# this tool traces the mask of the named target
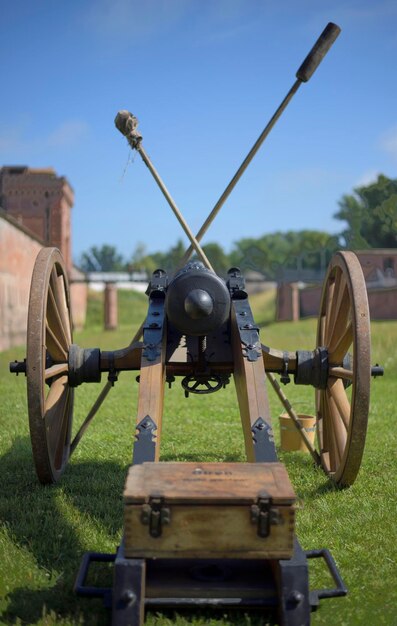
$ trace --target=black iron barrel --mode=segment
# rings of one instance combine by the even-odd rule
[[[231,301],[229,292],[223,280],[205,267],[201,262],[190,262],[176,274],[168,286],[165,306],[168,319],[175,328],[186,335],[199,336],[206,335],[220,328],[228,318],[230,314]]]

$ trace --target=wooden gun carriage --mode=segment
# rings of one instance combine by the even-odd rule
[[[10,363],[11,372],[26,372],[31,440],[37,474],[41,483],[53,483],[59,480],[73,452],[121,371],[139,371],[139,390],[133,458],[124,490],[124,533],[116,555],[89,553],[84,557],[76,584],[78,594],[105,597],[112,608],[113,625],[142,624],[144,607],[259,607],[277,613],[280,625],[309,624],[311,612],[322,598],[344,595],[347,591],[328,550],[304,552],[294,532],[294,493],[285,468],[277,459],[265,379],[270,382],[303,439],[314,460],[339,487],[353,484],[359,469],[364,448],[369,402],[371,372],[369,313],[364,279],[357,257],[351,252],[338,252],[332,259],[323,286],[317,334],[312,351],[271,349],[261,343],[240,269],[230,268],[226,282],[216,275],[198,242],[299,85],[309,78],[338,34],[340,28],[330,23],[299,70],[293,87],[211,213],[200,232],[194,237],[143,149],[136,118],[124,111],[117,115],[116,125],[148,166],[192,243],[178,271],[171,277],[163,270],[154,271],[148,289],[148,311],[145,321],[127,347],[113,351],[82,348],[73,343],[69,288],[64,263],[57,248],[44,248],[38,255],[33,273],[29,308],[26,363]],[[160,453],[164,387],[180,378],[185,395],[220,392],[234,377],[247,457],[247,463],[162,463]],[[316,401],[317,445],[309,442],[296,413],[279,386],[276,376],[286,383],[292,376],[296,385],[313,385]],[[105,373],[109,379],[72,441],[74,390],[82,384],[99,382]],[[87,573],[93,561],[114,561],[114,589],[95,589],[86,584]],[[309,590],[308,558],[323,557],[336,584],[334,589]],[[188,261],[194,249],[199,260]]]

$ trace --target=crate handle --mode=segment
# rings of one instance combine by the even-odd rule
[[[335,584],[335,588],[331,589],[330,588],[310,590],[310,604],[314,607],[316,607],[321,599],[326,599],[336,597],[341,597],[347,595],[348,591],[333,557],[328,549],[322,548],[324,549],[305,551],[306,559],[323,558],[326,564]]]
[[[84,597],[91,597],[103,598],[105,606],[111,606],[111,598],[112,590],[108,587],[97,587],[86,585],[86,581],[91,563],[96,562],[115,562],[116,554],[93,552],[87,552],[83,556],[74,586],[74,592],[78,595]]]

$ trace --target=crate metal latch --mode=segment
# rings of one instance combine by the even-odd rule
[[[149,532],[150,536],[157,538],[161,536],[162,532],[162,526],[170,523],[171,517],[170,509],[164,506],[164,499],[161,497],[154,496],[149,498],[149,503],[143,504],[141,515],[141,521],[143,525],[149,525]]]
[[[257,502],[251,506],[251,522],[257,525],[257,532],[258,536],[264,538],[270,536],[270,525],[278,525],[282,523],[282,518],[278,510],[272,507],[272,498],[266,493],[259,494]]]

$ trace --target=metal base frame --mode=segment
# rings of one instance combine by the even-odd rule
[[[166,608],[179,609],[183,608],[200,609],[209,607],[223,609],[258,609],[276,618],[281,626],[305,626],[310,624],[310,612],[317,609],[320,599],[347,595],[347,590],[329,550],[303,551],[296,538],[293,557],[287,560],[195,559],[134,559],[125,557],[122,544],[115,554],[89,553],[84,555],[75,584],[75,591],[78,595],[88,597],[102,597],[106,606],[111,609],[111,626],[141,626],[144,622],[144,610]],[[310,590],[308,560],[322,557],[336,585],[333,589]],[[93,562],[113,562],[113,589],[88,586],[86,582],[89,570]]]

